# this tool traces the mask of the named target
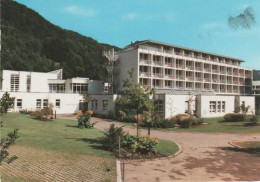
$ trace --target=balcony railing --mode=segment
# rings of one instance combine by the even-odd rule
[[[234,80],[233,79],[233,84],[238,84],[238,81]]]
[[[211,72],[210,68],[208,68],[204,67],[204,71],[207,72]]]
[[[229,75],[232,75],[232,71],[227,71],[228,76]]]
[[[176,68],[184,69],[184,65],[180,64],[176,64]]]
[[[153,73],[153,76],[158,78],[162,78],[163,76],[163,74],[161,73]]]
[[[210,82],[211,81],[210,78],[204,78],[204,82]]]
[[[222,74],[226,74],[227,72],[223,70],[221,70],[220,73]]]
[[[239,93],[239,90],[235,89],[234,88],[233,93]]]
[[[165,63],[166,66],[170,67],[174,67],[174,63]]]
[[[151,76],[151,72],[141,72],[140,71],[139,76],[147,77],[150,77]]]
[[[220,80],[220,83],[226,83],[226,80]]]
[[[151,64],[151,60],[140,59],[140,63],[145,64]]]
[[[184,89],[184,86],[176,86],[176,89]]]
[[[190,81],[194,81],[194,77],[186,77],[186,80]]]
[[[227,80],[227,83],[232,84],[232,80]]]
[[[212,68],[212,72],[215,73],[219,73],[219,70],[213,69]]]
[[[215,83],[219,83],[219,80],[217,79],[213,79],[211,80]]]
[[[174,88],[174,86],[170,85],[166,86],[164,87],[166,88]]]
[[[174,79],[174,75],[170,74],[165,74],[165,78],[167,78]]]
[[[195,67],[195,70],[200,71],[204,70],[201,68],[203,67]]]
[[[163,64],[163,62],[159,61],[153,61],[154,66],[155,65],[159,65],[162,66]]]
[[[176,79],[183,80],[184,80],[184,77],[179,75],[176,75]]]
[[[204,80],[200,77],[195,77],[195,81],[201,81]]]
[[[227,89],[227,93],[232,93],[232,90],[231,89]]]
[[[194,67],[192,66],[188,66],[187,64],[186,68],[190,70],[194,70]]]
[[[237,72],[233,72],[233,75],[238,76],[238,73]]]

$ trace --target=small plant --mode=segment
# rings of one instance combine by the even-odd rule
[[[251,122],[255,125],[256,125],[258,121],[258,117],[255,115],[250,118],[250,122]]]
[[[77,114],[76,117],[77,115],[78,123],[78,127],[81,128],[93,128],[95,124],[96,123],[91,123],[90,119],[92,114],[93,114],[93,111],[89,110],[84,113],[80,110]]]

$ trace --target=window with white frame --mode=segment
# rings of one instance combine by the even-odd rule
[[[88,91],[88,84],[74,83],[71,84],[72,91],[73,93],[77,93],[82,94],[87,91]]]
[[[10,91],[13,92],[18,92],[19,88],[19,75],[17,74],[11,74],[10,87]]]
[[[56,108],[60,108],[60,99],[56,99],[56,100],[55,104]]]
[[[210,101],[210,107],[209,110],[210,108],[210,113],[216,113],[216,101]]]
[[[108,110],[108,100],[103,100],[103,110]]]
[[[222,101],[222,112],[225,112],[225,101]]]
[[[65,93],[65,84],[49,84],[49,92],[52,93]]]
[[[22,99],[17,99],[16,105],[17,109],[22,109]]]
[[[42,102],[41,99],[37,99],[36,102],[36,107],[37,109],[41,109]]]
[[[48,106],[48,99],[44,99],[43,102],[43,108],[47,108]]]

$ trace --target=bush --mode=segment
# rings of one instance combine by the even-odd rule
[[[180,126],[183,128],[190,128],[192,125],[194,121],[195,123],[196,119],[194,117],[191,117],[187,118],[183,120],[180,122]]]
[[[190,118],[190,116],[185,114],[178,114],[174,116],[175,119],[178,125],[181,125],[181,122],[185,120],[186,119]]]
[[[106,117],[108,118],[106,119],[114,119],[114,111],[113,110],[109,110]]]
[[[122,139],[124,135],[124,133],[122,127],[115,127],[115,125],[113,124],[111,124],[109,130],[103,134],[106,136],[100,138],[100,141],[101,143],[104,147],[106,149],[113,152],[116,151],[117,151],[119,142],[119,136]]]
[[[78,127],[81,128],[93,128],[95,124],[96,123],[91,123],[90,119],[92,114],[94,114],[92,113],[94,112],[89,110],[84,113],[81,110],[77,113],[76,117],[77,115],[78,123]]]
[[[250,122],[253,122],[251,123],[256,124],[258,121],[258,117],[255,115],[250,118]]]
[[[42,110],[38,110],[31,112],[31,116],[36,119],[41,120],[43,120],[44,116],[42,112],[40,111]]]
[[[245,119],[246,119],[244,114],[234,113],[229,113],[224,116],[224,121],[227,122],[236,122],[245,121]]]

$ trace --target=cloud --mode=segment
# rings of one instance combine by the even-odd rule
[[[133,12],[126,14],[121,17],[122,20],[130,20],[131,21],[137,18],[137,13]]]
[[[96,12],[92,9],[85,9],[81,7],[79,7],[75,5],[71,5],[71,6],[66,7],[65,6],[64,11],[67,13],[75,15],[88,17],[92,17],[96,15]]]

